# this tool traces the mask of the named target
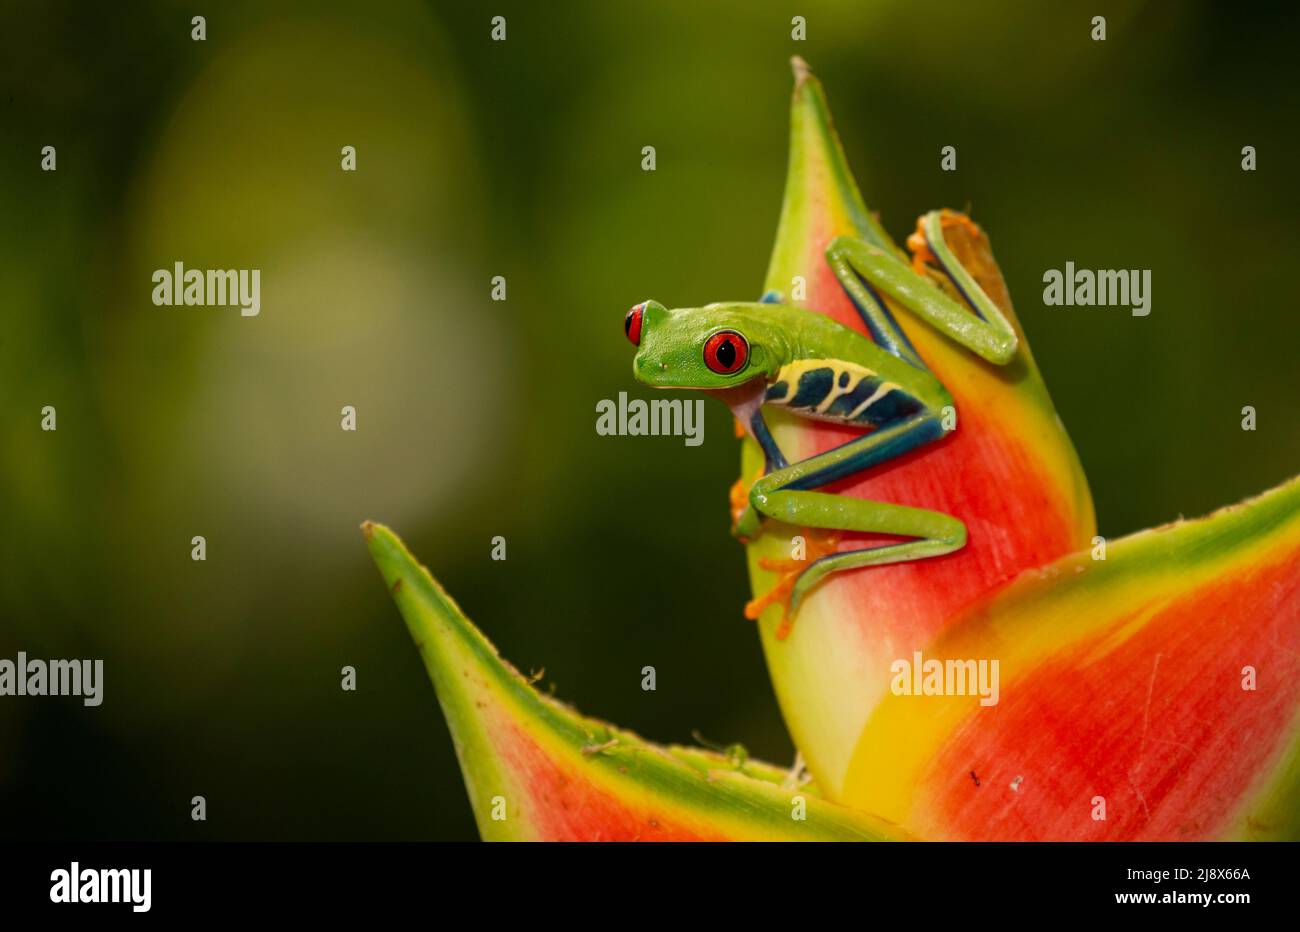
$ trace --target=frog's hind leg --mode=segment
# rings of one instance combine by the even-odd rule
[[[1014,339],[1014,333],[996,305],[948,246],[946,235],[948,229],[961,227],[977,238],[983,235],[979,227],[966,214],[944,209],[922,214],[917,220],[916,229],[907,239],[907,245],[912,254],[912,269],[918,276],[926,276],[926,265],[933,264],[946,276],[964,300],[982,321],[993,324]]]
[[[926,368],[893,320],[879,295],[886,295],[965,348],[991,363],[1005,366],[1016,354],[1019,339],[1006,317],[952,253],[944,238],[944,219],[962,215],[935,210],[919,220],[921,238],[912,244],[927,249],[918,262],[922,268],[929,257],[936,259],[970,307],[963,306],[893,253],[852,237],[836,237],[826,249],[826,258],[837,278],[854,301],[878,345],[920,368]]]
[[[750,491],[750,503],[758,514],[795,526],[890,535],[913,539],[843,552],[838,551],[838,537],[793,576],[783,560],[766,567],[784,573],[774,590],[749,605],[746,614],[753,619],[770,604],[782,601],[787,605],[776,635],[781,639],[790,631],[790,620],[808,590],[830,574],[843,570],[933,557],[962,548],[966,541],[966,526],[958,519],[936,511],[833,494],[815,490],[830,483],[896,457],[943,435],[943,427],[932,413],[924,411],[890,423],[838,447],[769,474],[758,480]]]
[[[852,525],[851,530],[902,536],[915,539],[839,552],[839,532],[822,538],[822,547],[814,547],[815,536],[809,538],[810,562],[787,560],[759,561],[765,568],[782,574],[772,589],[746,606],[745,616],[755,620],[770,604],[783,603],[783,614],[776,630],[776,639],[783,640],[793,627],[793,620],[806,593],[829,575],[846,570],[935,557],[961,549],[966,543],[966,527],[959,519],[937,511],[813,492],[784,492],[775,494],[784,498],[786,507],[804,509],[805,516],[824,507],[835,508],[837,521]]]
[[[866,326],[873,341],[884,350],[920,369],[925,370],[925,365],[875,287],[856,271],[843,244],[837,239],[826,252],[826,259]]]
[[[940,556],[962,548],[966,541],[966,527],[959,519],[940,512],[885,503],[863,501],[863,505],[870,505],[881,525],[891,528],[887,533],[916,538],[908,541],[881,545],[825,555],[811,562],[795,582],[790,593],[788,613],[795,613],[807,592],[830,574],[846,570]]]

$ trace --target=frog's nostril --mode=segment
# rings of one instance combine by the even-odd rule
[[[630,309],[625,317],[625,334],[633,345],[640,346],[643,319],[646,301]]]

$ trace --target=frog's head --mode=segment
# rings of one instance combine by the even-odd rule
[[[637,380],[652,387],[715,390],[734,388],[758,378],[771,380],[779,368],[780,331],[754,312],[758,306],[751,304],[714,304],[699,308],[668,309],[654,301],[646,301],[631,308],[625,319],[625,333],[638,350],[634,359],[634,374]]]

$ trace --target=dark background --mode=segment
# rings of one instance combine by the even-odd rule
[[[4,4],[0,26],[0,656],[104,658],[105,704],[93,709],[67,698],[0,698],[0,831],[24,838],[474,838],[472,818],[434,693],[357,531],[365,517],[391,524],[517,667],[542,669],[561,698],[659,741],[743,742],[754,755],[785,763],[793,757],[743,605],[743,552],[727,535],[726,493],[738,459],[727,410],[709,404],[705,442],[595,435],[595,402],[636,388],[620,323],[628,305],[650,296],[673,306],[758,297],[784,183],[791,53],[803,54],[821,78],[866,199],[900,238],[928,207],[968,208],[990,234],[1041,369],[1091,479],[1102,533],[1114,536],[1237,501],[1300,471],[1296,348],[1296,27],[1283,6],[1200,3],[494,3],[491,8],[409,2]],[[1070,260],[1080,267],[1152,269],[1152,314],[1142,320],[1121,309],[1043,307],[1041,274]],[[262,315],[246,320],[234,308],[154,307],[150,274],[179,260],[194,268],[261,268]],[[958,173],[938,170],[941,146],[958,147]],[[358,407],[359,431],[339,430],[341,405]],[[508,17],[507,42],[488,41],[493,14]],[[357,146],[358,172],[339,171],[341,146]],[[508,302],[489,301],[490,278],[507,276]],[[41,146],[57,146],[58,171],[39,171]],[[1240,171],[1242,145],[1258,148],[1258,172]],[[38,429],[44,404],[57,406],[58,432]],[[359,691],[340,691],[342,665],[357,667]],[[1090,41],[1090,18],[1108,17],[1108,41]],[[190,561],[192,535],[207,536],[208,561]],[[190,41],[193,14],[207,16],[207,42]],[[641,146],[657,147],[658,171],[641,172]],[[658,691],[639,689],[643,665],[658,667]],[[793,14],[807,17],[808,41],[790,41]],[[207,822],[189,820],[194,794],[208,798]],[[1244,404],[1257,407],[1258,431],[1239,429]],[[488,559],[496,534],[508,538],[507,562]]]

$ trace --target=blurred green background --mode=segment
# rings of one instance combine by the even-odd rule
[[[470,811],[434,693],[357,531],[365,517],[391,524],[519,668],[540,669],[561,698],[659,741],[739,743],[777,763],[793,757],[743,605],[743,552],[727,535],[726,492],[738,465],[728,412],[710,403],[703,447],[671,437],[597,437],[595,402],[636,388],[621,327],[626,307],[651,295],[673,306],[758,296],[784,182],[790,54],[803,54],[823,81],[863,193],[899,237],[931,206],[968,207],[990,233],[1042,371],[1090,477],[1103,534],[1117,535],[1238,500],[1300,471],[1296,305],[1296,28],[1285,7],[1173,3],[493,3],[376,2],[5,4],[0,23],[0,654],[105,659],[105,704],[89,710],[73,699],[0,699],[0,804],[6,832],[45,838],[475,838]],[[1154,310],[1145,320],[1118,309],[1043,307],[1041,274],[1069,260],[1084,268],[1151,268]],[[232,308],[154,307],[150,274],[178,260],[194,268],[261,268],[262,315],[248,320]],[[939,171],[939,148],[958,146],[958,173]],[[339,430],[341,405],[357,406],[359,431]],[[507,42],[489,41],[490,16],[507,16]],[[39,171],[41,146],[57,146],[57,172]],[[1090,41],[1090,18],[1108,16],[1108,41]],[[340,691],[341,666],[357,667],[359,691]],[[1258,172],[1240,171],[1242,145],[1258,148]],[[358,172],[340,171],[341,146],[357,147]],[[807,17],[807,42],[790,41],[791,15]],[[508,301],[490,301],[491,276],[507,277]],[[38,429],[45,404],[57,406],[58,432]],[[1258,408],[1258,432],[1239,429],[1244,404]],[[658,667],[658,691],[640,690],[643,665]],[[194,534],[207,536],[208,561],[190,561]],[[194,794],[208,799],[207,822],[189,820]],[[508,560],[489,560],[492,536],[507,537]],[[207,41],[190,40],[193,14],[207,16]],[[640,170],[643,145],[657,147],[657,172]]]

